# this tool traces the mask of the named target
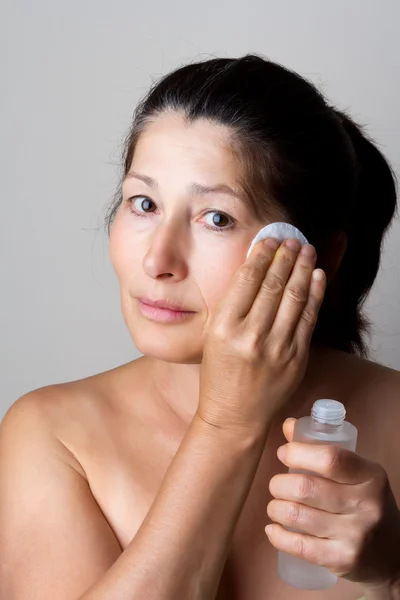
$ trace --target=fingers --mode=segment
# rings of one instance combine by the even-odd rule
[[[287,418],[284,422],[282,426],[284,436],[288,442],[291,442],[293,438],[295,424],[297,419],[293,418]]]
[[[358,502],[354,497],[353,486],[344,486],[336,482],[318,476],[314,476],[310,474],[296,473],[275,474],[271,479],[269,486],[270,493],[275,499],[298,503],[332,513],[343,514],[352,514],[357,512]]]
[[[342,546],[339,541],[321,538],[301,533],[289,531],[279,524],[273,524],[267,526],[265,530],[271,542],[277,549],[307,561],[320,565],[331,567],[332,572],[336,571],[336,565],[340,565],[343,553]]]
[[[320,309],[322,305],[327,285],[326,276],[323,270],[318,269],[313,271],[307,303],[302,312],[294,336],[297,341],[298,347],[303,350],[309,347]]]
[[[299,240],[286,240],[279,248],[276,253],[275,257],[263,280],[248,316],[251,322],[256,324],[260,332],[268,333],[273,325],[276,316],[289,278],[297,259],[301,246]]]
[[[367,460],[354,452],[340,447],[327,444],[310,444],[302,442],[291,442],[278,448],[278,457],[285,465],[291,468],[311,471],[318,475],[340,483],[351,484],[357,484],[369,481],[377,474],[378,465]]]
[[[260,336],[267,335],[273,327],[274,338],[283,346],[291,344],[295,335],[299,338],[297,347],[306,349],[310,342],[326,287],[323,271],[317,270],[322,276],[322,281],[313,280],[316,257],[315,249],[308,244],[301,248],[301,243],[294,239],[288,240],[281,244],[272,238],[268,239],[256,244],[248,259],[238,270],[231,286],[221,305],[221,309],[233,319],[246,319],[249,324],[256,329],[255,333]]]
[[[246,262],[240,267],[233,278],[233,282],[229,289],[221,307],[227,310],[232,317],[237,318],[243,318],[248,314],[263,282],[266,274],[273,261],[276,251],[279,246],[279,242],[271,238],[262,243],[257,243]]]
[[[292,339],[300,318],[309,300],[310,287],[312,275],[316,261],[316,253],[314,247],[310,245],[305,245],[301,249],[293,268],[293,270],[285,288],[276,316],[273,328],[276,337],[287,345]],[[270,267],[270,272],[273,268],[274,264]]]
[[[283,500],[274,499],[267,505],[267,513],[271,520],[289,528],[293,528],[300,532],[322,538],[336,538],[341,537],[341,532],[346,531],[352,526],[351,520],[355,519],[350,515],[336,514],[328,512],[299,503]]]

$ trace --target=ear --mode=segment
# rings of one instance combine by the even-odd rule
[[[326,246],[326,252],[320,253],[320,260],[318,261],[322,269],[325,271],[328,283],[333,279],[340,265],[347,248],[347,234],[342,230],[338,230],[328,238]]]

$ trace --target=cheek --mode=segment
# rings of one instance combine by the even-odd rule
[[[197,257],[193,267],[193,271],[194,277],[203,297],[204,302],[207,307],[210,314],[214,313],[219,303],[225,296],[231,286],[234,275],[246,259],[247,246],[242,246],[226,244],[226,247],[220,247],[218,252],[213,251],[210,247],[206,249]]]
[[[134,263],[136,257],[141,255],[136,250],[136,238],[132,235],[132,231],[126,218],[119,212],[116,216],[110,231],[109,246],[110,257],[112,265],[120,282],[125,279],[127,275],[132,273],[137,267]]]

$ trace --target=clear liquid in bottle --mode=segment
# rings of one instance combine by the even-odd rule
[[[321,444],[329,444],[355,451],[357,439],[357,430],[355,426],[344,420],[346,413],[344,405],[336,400],[320,399],[314,403],[310,416],[302,417],[296,421],[294,432],[293,441]],[[283,552],[278,551],[278,573],[281,579],[293,587],[312,590],[327,589],[336,584],[338,578],[326,568],[298,558]],[[289,473],[313,473],[309,471],[289,468]],[[293,531],[296,529],[288,528]]]

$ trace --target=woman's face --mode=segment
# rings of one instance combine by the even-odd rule
[[[266,222],[260,222],[241,198],[237,185],[238,168],[228,144],[228,133],[225,128],[205,120],[198,120],[188,126],[178,113],[165,113],[148,124],[137,144],[129,173],[123,184],[123,201],[117,213],[111,230],[110,243],[111,260],[120,283],[123,316],[136,346],[140,352],[171,362],[188,363],[201,363],[205,333],[218,304],[226,293],[236,272],[245,259],[251,240]],[[145,301],[165,301],[180,306],[187,314],[146,307]]]

